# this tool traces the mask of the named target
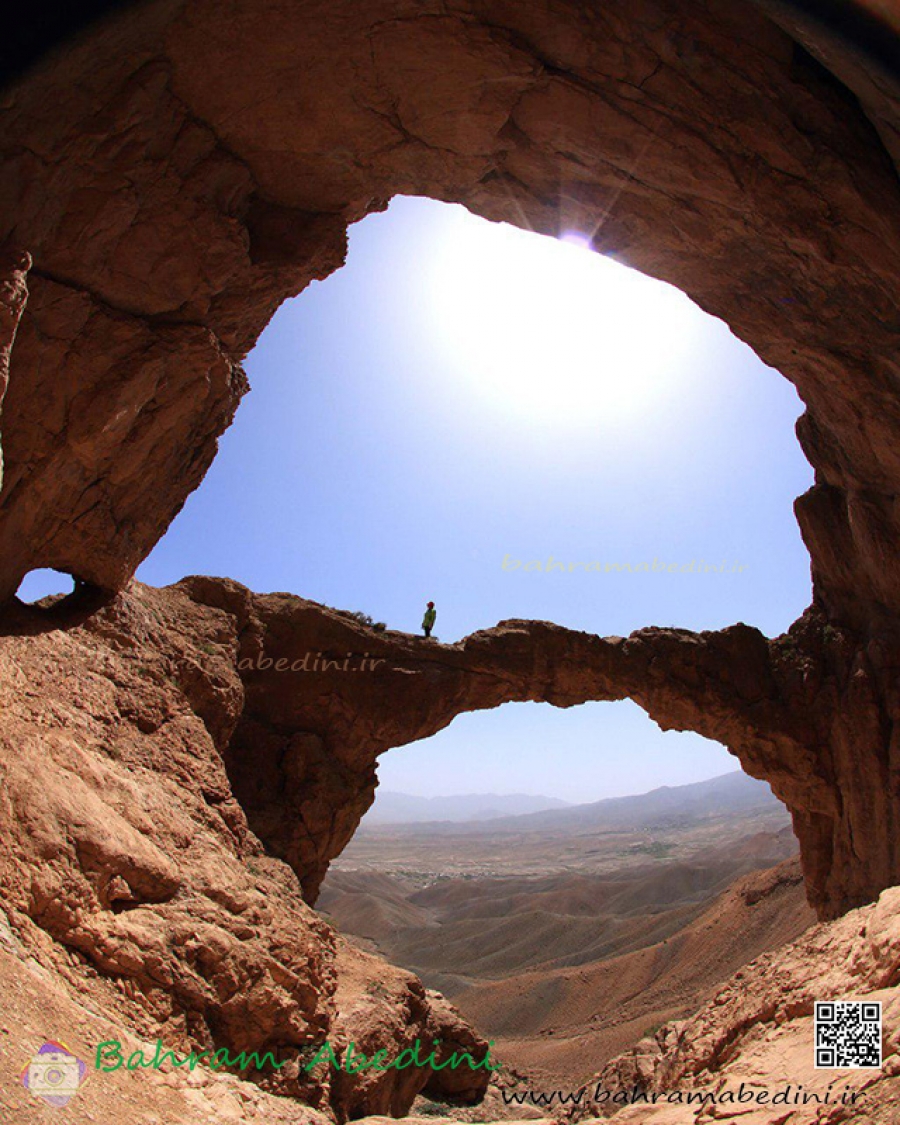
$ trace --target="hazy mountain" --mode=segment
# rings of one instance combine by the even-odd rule
[[[549,810],[558,810],[570,807],[569,803],[556,798],[524,794],[467,794],[430,797],[423,797],[387,790],[377,789],[375,803],[362,822],[366,827],[375,824],[402,824],[441,821],[453,822],[482,821],[494,818],[512,817]]]
[[[516,831],[551,829],[566,826],[589,829],[613,829],[675,826],[687,821],[736,813],[745,813],[755,808],[780,805],[766,782],[754,779],[739,769],[705,781],[672,787],[663,786],[642,794],[576,805],[565,810],[540,812],[526,817],[516,817]],[[497,823],[491,828],[501,828]]]
[[[605,799],[587,804],[569,805],[549,799],[520,797],[519,800],[544,800],[557,806],[538,811],[523,810],[490,816],[490,833],[575,833],[670,828],[736,814],[782,807],[766,784],[737,770],[705,781],[672,787],[664,786],[639,795]],[[496,807],[499,800],[515,800],[511,798],[404,798],[423,803],[423,810],[433,801],[428,813],[414,818],[419,826],[429,821],[428,830],[437,833],[483,832],[486,817],[458,816],[452,822],[440,802],[483,800],[485,808]],[[362,830],[380,827],[389,821],[384,815],[373,817],[371,810],[362,823]],[[402,820],[391,811],[390,823],[413,823],[412,816]]]

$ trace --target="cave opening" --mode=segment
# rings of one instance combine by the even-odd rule
[[[27,566],[62,558],[106,590],[120,589],[204,473],[245,385],[239,361],[280,299],[336,266],[343,227],[402,189],[467,201],[474,209],[552,228],[552,207],[569,191],[577,213],[611,215],[603,245],[623,248],[721,314],[801,388],[808,410],[800,434],[818,478],[796,509],[815,561],[816,606],[780,645],[720,624],[747,619],[774,636],[808,603],[807,559],[796,535],[790,548],[764,512],[790,523],[790,500],[805,489],[779,461],[781,414],[761,395],[741,395],[727,359],[705,387],[710,398],[722,387],[738,426],[691,432],[702,403],[680,395],[643,401],[635,421],[585,438],[591,413],[576,393],[567,433],[548,436],[558,396],[492,384],[492,372],[430,383],[440,367],[419,355],[416,396],[364,363],[357,382],[342,382],[307,327],[288,343],[279,392],[283,429],[271,415],[243,448],[241,424],[222,443],[239,451],[232,486],[198,533],[210,553],[178,551],[174,574],[142,572],[157,583],[193,570],[231,573],[259,589],[287,588],[387,620],[404,659],[425,598],[437,598],[442,641],[509,614],[566,621],[595,640],[653,621],[717,630],[710,634],[659,631],[634,643],[640,657],[610,677],[688,726],[712,703],[723,740],[743,739],[795,815],[812,900],[825,918],[870,900],[897,880],[895,793],[881,782],[895,745],[891,724],[896,665],[895,372],[896,176],[864,114],[895,140],[894,115],[838,51],[835,65],[864,100],[846,99],[755,5],[686,6],[673,23],[618,9],[504,10],[502,24],[445,12],[437,19],[378,20],[358,6],[336,22],[300,5],[236,6],[242,18],[223,20],[216,5],[177,5],[132,36],[142,63],[131,76],[117,34],[26,105],[6,163],[21,209],[15,229],[36,258],[3,430],[11,471],[38,466],[34,488],[16,490],[6,526],[8,595]],[[309,885],[347,837],[375,770],[358,746],[389,746],[390,717],[372,692],[361,712],[312,688],[303,711],[295,689],[254,680],[248,685],[247,773],[260,774],[252,736],[261,730],[277,772],[267,828],[304,821],[293,868]],[[665,1005],[624,1011],[610,985],[645,998],[647,981],[618,962],[587,979],[583,953],[557,947],[541,919],[560,888],[550,886],[502,899],[502,924],[485,950],[482,912],[468,904],[459,954],[527,946],[548,970],[530,995],[469,996],[473,1021],[539,1037],[564,1014],[575,1037],[610,1020],[629,1043],[677,1012]],[[459,702],[480,706],[512,666],[510,698],[600,697],[619,646],[565,642],[596,658],[597,696],[583,678],[528,677],[528,655],[558,657],[563,642],[539,628],[499,631],[466,653],[436,648],[420,665],[449,711]],[[643,941],[653,928],[658,962],[673,970],[707,967],[710,944],[673,942],[662,912],[648,923],[646,893],[627,884],[609,932]],[[742,926],[741,901],[784,923],[799,878],[739,893],[730,932],[744,960],[759,937]],[[444,878],[414,892],[433,946],[457,888]],[[194,672],[204,657],[222,659],[218,633],[189,652],[178,688],[209,718]],[[217,1012],[204,995],[202,1015],[232,1034],[272,1031],[234,1014],[233,989]],[[366,332],[353,328],[337,345],[350,373],[356,344],[371,358]],[[379,256],[380,323],[400,324],[382,301],[391,271]],[[82,65],[92,97],[58,96]],[[208,581],[206,594],[246,609],[252,600]],[[264,939],[281,955],[297,932],[284,924]],[[667,447],[651,424],[654,401],[678,443]],[[33,139],[53,136],[54,159],[36,167]],[[694,890],[689,875],[666,869],[662,890]],[[412,728],[428,726],[429,707],[411,691]],[[574,883],[561,902],[569,920],[581,909]],[[559,1064],[585,1068],[562,1035]],[[230,814],[224,787],[202,797]],[[271,643],[286,640],[270,604]],[[383,428],[378,401],[403,424]],[[450,333],[475,342],[458,315]],[[379,473],[386,460],[394,464],[397,487]],[[90,322],[91,348],[72,346]],[[609,460],[587,464],[584,453],[603,449]],[[464,443],[458,419],[478,421]],[[323,284],[303,298],[313,313]],[[142,452],[164,452],[145,472]],[[643,851],[651,871],[666,857]],[[722,695],[693,690],[704,679]],[[209,729],[224,742],[227,722]]]
[[[100,609],[110,604],[114,595],[68,572],[49,568],[35,568],[23,578],[15,595],[6,606],[2,629],[5,635],[18,632],[33,634],[71,629],[87,621]]]
[[[815,918],[805,899],[791,817],[766,784],[743,773],[723,746],[689,731],[661,730],[628,700],[559,709],[546,704],[521,703],[461,716],[438,735],[382,754],[375,803],[325,877],[315,907],[353,942],[405,969],[448,997],[513,1066],[555,1073],[576,1086],[625,1045],[687,1011],[721,971],[800,933]],[[708,956],[693,955],[699,941]]]
[[[35,605],[47,597],[68,596],[75,592],[76,584],[74,579],[70,574],[49,568],[39,568],[29,572],[22,581],[16,593],[18,600],[28,605]]]
[[[792,431],[803,406],[791,385],[678,290],[586,250],[475,217],[459,206],[405,196],[352,228],[347,265],[281,307],[245,363],[251,387],[207,477],[138,572],[142,580],[163,585],[189,573],[224,573],[257,590],[289,590],[329,605],[358,610],[389,627],[418,633],[426,601],[437,602],[435,635],[448,642],[505,617],[544,619],[609,635],[655,623],[714,629],[743,619],[773,636],[787,628],[811,602],[809,560],[792,512],[793,499],[809,487],[813,476]]]
[[[792,431],[802,406],[791,385],[680,292],[579,247],[493,224],[433,200],[401,199],[352,229],[348,264],[279,311],[245,365],[253,388],[205,481],[139,574],[156,583],[218,568],[257,590],[288,590],[414,635],[427,600],[437,602],[436,640],[451,642],[506,617],[546,620],[604,635],[624,635],[648,623],[714,630],[743,619],[776,636],[800,616],[810,602],[809,560],[793,518],[792,503],[813,478]],[[663,732],[633,703],[622,701],[551,710],[549,704],[523,704],[460,716],[436,735],[381,755],[375,805],[332,866],[315,904],[343,930],[451,996],[488,1034],[504,1034],[491,989],[515,989],[521,974],[547,975],[525,1004],[538,1001],[544,988],[569,990],[572,971],[661,945],[694,921],[733,880],[797,858],[790,817],[765,784],[743,774],[723,746],[689,732]],[[509,794],[549,795],[586,810],[554,834],[480,824],[378,824],[379,793],[418,796],[438,808],[452,796],[499,794],[502,812],[523,825]],[[758,948],[811,920],[797,871],[753,920]],[[662,976],[629,1017],[596,1029],[577,1014],[591,1051],[607,1050],[661,1016]],[[254,794],[240,761],[262,744],[259,730],[246,726],[231,758],[236,791],[264,839],[276,813]],[[657,791],[643,823],[603,827],[593,805]],[[524,1021],[534,1041],[511,1046],[516,1058],[548,1048],[554,1066],[565,1066],[552,1019]],[[326,765],[305,745],[291,748],[314,786]],[[226,499],[240,510],[223,535],[216,510]],[[567,791],[551,791],[566,768]]]
[[[158,586],[190,573],[224,573],[257,590],[286,590],[416,635],[427,600],[438,603],[434,638],[448,643],[505,618],[545,620],[603,635],[623,635],[649,624],[716,630],[741,619],[774,637],[800,616],[811,600],[809,560],[792,513],[792,500],[811,484],[812,474],[791,430],[802,406],[792,386],[681,292],[584,248],[478,218],[459,207],[405,196],[352,228],[347,265],[281,308],[246,363],[252,387],[206,479],[138,573]],[[504,708],[502,721],[466,743],[460,721],[416,749],[415,760],[430,762],[434,781],[415,792],[436,797],[454,792],[449,779],[435,787],[443,757],[458,761],[461,777],[479,768],[477,745],[504,761],[503,744],[531,732],[519,709]],[[700,780],[689,756],[668,752],[666,769],[649,750],[642,763],[649,782],[630,791]],[[660,733],[632,704],[620,704],[614,713],[635,715],[630,754]],[[577,710],[575,743],[588,745],[592,724],[614,710],[600,703]],[[731,768],[724,749],[706,778]],[[613,788],[591,799],[626,793]]]
[[[792,431],[802,406],[791,385],[679,292],[575,246],[479,220],[460,209],[426,200],[404,199],[352,229],[348,265],[282,308],[246,363],[252,389],[207,478],[139,574],[155,583],[217,568],[257,590],[284,590],[355,611],[362,625],[415,635],[427,600],[438,604],[434,639],[449,643],[507,617],[546,620],[608,637],[654,623],[710,631],[744,620],[775,636],[802,614],[810,602],[809,560],[791,511],[794,498],[813,478]],[[461,715],[438,734],[382,754],[374,806],[329,870],[315,903],[340,929],[445,993],[487,1034],[504,1038],[505,991],[536,1007],[548,989],[570,996],[574,972],[599,973],[705,925],[704,910],[736,880],[782,864],[793,865],[752,919],[731,915],[722,932],[747,925],[749,946],[761,950],[810,923],[789,813],[766,785],[742,772],[723,745],[690,732],[662,731],[634,703],[623,701],[559,709],[533,702]],[[229,758],[232,782],[255,830],[280,854],[313,855],[311,842],[282,840],[276,800],[257,791],[260,747],[280,762],[302,808],[317,786],[342,785],[316,737],[288,743],[254,719],[242,726]],[[583,1080],[587,1057],[601,1057],[666,1014],[662,970],[627,1016],[596,1027],[576,1004],[568,1024],[553,1007],[518,1024],[526,1041],[503,1042],[511,1057],[544,1061]],[[498,795],[471,823],[378,819],[386,797],[415,797],[439,811],[454,797]],[[567,806],[528,812],[508,797],[522,793],[564,800]],[[569,1033],[584,1036],[584,1056],[564,1060]],[[218,513],[226,499],[239,510],[223,534]],[[648,811],[627,823],[629,801]]]

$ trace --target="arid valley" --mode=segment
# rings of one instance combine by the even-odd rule
[[[581,806],[488,820],[383,824],[377,820],[378,804],[326,876],[317,908],[344,933],[443,992],[489,1038],[496,1038],[499,1057],[544,1086],[577,1086],[637,1037],[697,1008],[722,981],[756,955],[793,939],[815,919],[805,900],[790,820],[765,785],[738,772],[707,782]]]

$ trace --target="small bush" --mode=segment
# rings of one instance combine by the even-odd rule
[[[628,850],[628,854],[645,854],[654,858],[667,858],[674,849],[674,845],[655,840],[653,842],[632,845]]]
[[[419,1114],[425,1116],[449,1116],[451,1111],[449,1106],[431,1101],[427,1101],[422,1107],[417,1110]]]

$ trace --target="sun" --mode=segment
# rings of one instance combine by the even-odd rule
[[[539,423],[624,423],[636,420],[664,401],[689,363],[699,311],[682,292],[589,250],[576,235],[555,239],[477,218],[457,206],[432,259],[425,280],[432,324],[440,346],[457,373],[489,407]]]

